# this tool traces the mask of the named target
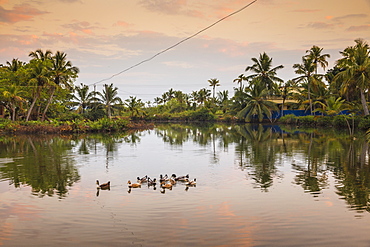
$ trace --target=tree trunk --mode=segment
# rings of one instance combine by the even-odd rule
[[[35,104],[38,99],[40,94],[39,89],[37,89],[36,94],[30,107],[27,114],[26,121],[29,121],[30,116],[33,110]]]
[[[363,107],[364,113],[365,116],[369,115],[369,111],[366,100],[364,92],[361,90],[361,102]]]
[[[42,115],[42,117],[41,121],[44,121],[45,119],[46,113],[50,105],[55,92],[56,88],[57,87],[53,86],[52,87],[51,95],[50,96],[47,104]]]

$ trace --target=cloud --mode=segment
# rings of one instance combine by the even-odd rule
[[[144,0],[140,2],[140,4],[149,10],[156,12],[158,12],[168,14],[177,14],[181,12],[184,6],[186,6],[186,0]]]
[[[29,4],[21,4],[23,5],[18,5],[13,8],[14,9],[8,10],[7,10],[0,6],[0,22],[7,23],[14,23],[22,21],[28,21],[32,19],[36,16],[46,14],[50,12],[48,12],[39,10],[30,6]]]
[[[358,26],[352,26],[345,30],[351,32],[366,31],[370,31],[370,25],[362,25]]]
[[[124,21],[117,21],[117,22],[112,25],[114,26],[118,26],[125,27],[126,28],[130,26],[130,24]]]
[[[336,21],[341,21],[347,19],[352,19],[365,18],[369,15],[365,14],[350,14],[348,15],[347,15],[336,17],[331,20]]]
[[[322,22],[311,22],[313,23],[309,23],[307,26],[307,27],[315,29],[330,29],[334,27],[334,25],[332,24],[330,24]]]
[[[76,22],[63,25],[64,28],[70,29],[74,31],[79,31],[88,34],[92,34],[92,29],[97,28],[95,27],[90,25],[90,23],[85,21],[81,21],[83,22]]]

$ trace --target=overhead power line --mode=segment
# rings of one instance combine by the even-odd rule
[[[98,84],[102,82],[107,81],[117,76],[134,68],[146,62],[150,61],[156,57],[172,49],[190,39],[209,29],[217,24],[230,17],[242,11],[256,2],[258,1],[256,0],[255,0],[237,10],[222,18],[208,26],[188,37],[161,51],[157,53],[151,57],[133,65],[107,78],[101,80],[97,82],[88,85],[90,86]]]

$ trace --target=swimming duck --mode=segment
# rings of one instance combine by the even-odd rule
[[[99,184],[99,181],[97,180],[96,179],[97,189],[109,189],[110,187],[110,181],[106,182],[108,183]]]
[[[141,188],[141,182],[132,184],[130,180],[129,179],[127,183],[129,188]]]
[[[148,177],[148,187],[151,186],[155,186],[156,184],[156,178],[153,179],[153,180]]]
[[[162,182],[161,185],[162,188],[164,188],[172,190],[172,184],[170,183]]]
[[[188,180],[185,184],[185,185],[190,186],[196,186],[196,178],[195,178],[191,181]]]
[[[189,178],[189,174],[185,175],[186,176],[181,176],[177,177],[176,174],[172,174],[172,177],[174,177],[174,180],[177,181],[183,181],[181,182],[187,181],[185,180]]]
[[[148,181],[148,176],[147,175],[141,178],[139,177],[137,177],[137,181],[141,183],[144,183]]]
[[[169,181],[173,186],[174,184],[175,186],[176,182],[174,179],[170,178]]]
[[[166,173],[165,176],[162,176],[162,174],[160,174],[160,179],[159,180],[161,183],[165,181],[168,181],[168,176]]]

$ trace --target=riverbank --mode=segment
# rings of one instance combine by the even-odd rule
[[[95,121],[87,120],[58,121],[54,120],[46,122],[47,121],[13,121],[6,119],[0,119],[0,133],[6,134],[10,133],[31,134],[52,134],[75,133],[97,133],[112,132],[134,130],[153,129],[157,123],[184,123],[184,124],[193,122],[212,123],[223,122],[221,123],[240,124],[245,123],[237,119],[219,119],[215,118],[199,121],[193,121],[175,118],[174,119],[168,118],[164,119],[160,117],[148,119],[133,120],[128,117],[117,117],[115,118],[103,118]],[[370,129],[370,118],[361,116],[338,115],[336,116],[304,116],[286,115],[271,124],[293,125],[295,126],[318,127],[332,127],[340,129],[342,128],[353,132],[355,129],[364,130]],[[267,124],[272,122],[266,121]]]

